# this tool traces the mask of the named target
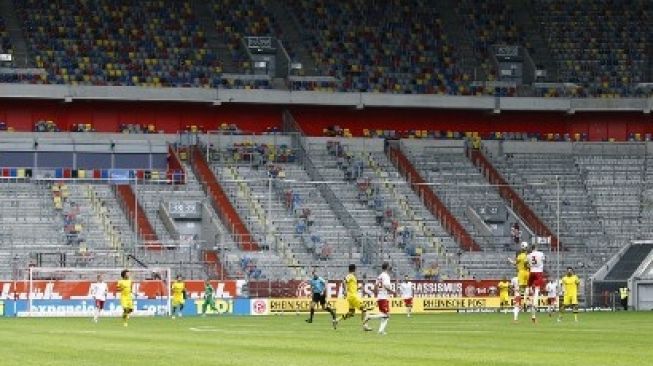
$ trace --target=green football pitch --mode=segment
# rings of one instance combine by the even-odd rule
[[[172,319],[164,318],[133,318],[125,329],[118,318],[104,318],[96,325],[88,319],[0,319],[0,366],[51,365],[71,366],[80,365],[171,365],[180,366],[203,365],[329,365],[371,366],[376,365],[589,365],[653,365],[653,350],[651,338],[653,331],[653,313],[580,313],[577,324],[569,313],[560,323],[542,314],[534,325],[523,313],[519,323],[513,324],[509,314],[455,314],[419,315],[409,318],[399,315],[392,315],[385,336],[361,330],[359,317],[342,322],[334,331],[327,316],[317,316],[313,324],[305,324],[303,315],[259,317],[220,317]],[[371,325],[376,329],[378,322],[372,321]]]

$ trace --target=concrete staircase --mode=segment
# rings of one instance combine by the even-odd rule
[[[473,43],[473,35],[466,29],[462,18],[456,11],[451,2],[443,1],[435,1],[431,3],[437,10],[442,21],[443,28],[446,32],[448,43],[454,47],[454,52],[458,65],[465,73],[469,74],[472,80],[477,80],[481,81],[486,80],[486,76],[480,64],[480,57],[475,54]]]
[[[307,40],[301,28],[292,11],[289,11],[286,2],[279,0],[271,0],[267,3],[269,11],[273,14],[276,24],[280,27],[283,34],[282,41],[290,56],[292,62],[301,62],[302,66],[303,74],[313,76],[322,74],[317,67],[312,56],[306,47]]]
[[[650,244],[643,244],[639,245],[633,245],[627,250],[616,264],[612,268],[605,278],[605,280],[625,281],[629,279],[637,269],[644,259],[646,258],[653,248]]]
[[[28,49],[27,43],[20,25],[21,24],[16,15],[13,4],[11,0],[0,0],[0,12],[5,21],[13,49],[13,66],[19,68],[24,68],[33,67],[33,61]]]
[[[222,65],[223,73],[241,73],[237,64],[233,62],[230,49],[223,39],[218,33],[214,24],[213,11],[209,2],[202,0],[191,0],[191,6],[202,29],[204,30],[207,42],[208,48],[217,55]]]
[[[527,40],[530,44],[528,48],[531,56],[537,67],[542,67],[548,73],[544,80],[554,82],[559,81],[557,77],[558,73],[558,68],[556,63],[551,56],[551,54],[546,37],[541,26],[532,13],[537,10],[533,8],[530,2],[517,0],[510,0],[508,2],[513,9],[513,20],[520,31],[525,32]],[[528,45],[521,45],[526,47]]]

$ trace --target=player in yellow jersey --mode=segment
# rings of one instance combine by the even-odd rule
[[[572,268],[568,266],[566,275],[561,279],[564,294],[563,299],[563,304],[561,310],[559,314],[558,321],[562,321],[562,315],[564,310],[571,308],[573,309],[574,316],[574,320],[578,322],[578,289],[580,281],[577,275],[575,275]]]
[[[524,300],[526,295],[525,290],[528,285],[529,274],[529,266],[527,256],[528,242],[522,242],[520,251],[516,255],[514,260],[509,257],[509,261],[516,266],[517,276],[519,286],[519,290],[522,297]],[[524,306],[526,306],[526,301],[524,301]]]
[[[510,306],[510,300],[509,293],[510,283],[505,276],[504,276],[497,286],[499,293],[500,306],[500,310],[502,310]]]
[[[182,315],[182,311],[184,306],[185,298],[185,285],[181,275],[177,275],[176,280],[171,286],[172,300],[172,318],[174,319],[176,313],[180,318]]]
[[[132,292],[132,282],[130,278],[130,271],[126,269],[121,272],[121,280],[118,281],[117,285],[117,289],[120,293],[120,301],[123,312],[122,318],[123,320],[123,324],[126,328],[128,326],[128,322],[129,316],[133,311],[134,307],[133,305]]]
[[[345,293],[348,304],[348,313],[344,314],[339,320],[344,320],[353,317],[357,308],[361,311],[361,320],[363,321],[365,318],[367,310],[363,304],[358,294],[358,282],[355,274],[356,268],[355,264],[349,264],[349,273],[343,281],[343,286],[345,290]],[[366,330],[370,330],[371,328],[364,324],[363,327]]]

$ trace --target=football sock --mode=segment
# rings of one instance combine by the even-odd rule
[[[531,304],[531,311],[532,317],[536,317],[535,316],[537,310],[539,298],[539,289],[537,286],[534,290],[534,293]]]
[[[387,325],[389,319],[387,315],[384,315],[382,318],[379,328],[379,332],[384,332]]]
[[[309,320],[312,321],[313,321],[314,313],[314,308],[311,308],[310,311],[310,316]]]

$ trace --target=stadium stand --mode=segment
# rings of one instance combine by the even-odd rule
[[[4,19],[0,16],[0,53],[7,54],[12,54],[13,50],[11,42],[6,26]]]
[[[3,181],[0,193],[3,203],[0,207],[0,214],[2,222],[2,254],[10,260],[2,261],[3,273],[12,273],[11,265],[23,267],[37,262],[38,253],[57,252],[67,255],[74,255],[76,250],[67,246],[64,237],[61,216],[56,212],[52,195],[47,185],[18,182]]]
[[[566,259],[578,258],[577,262],[594,269],[622,247],[633,240],[644,239],[650,237],[649,210],[641,204],[647,175],[647,164],[643,145],[588,145],[575,145],[574,151],[553,153],[542,156],[524,153],[512,153],[492,158],[495,167],[511,182],[531,208],[551,227],[555,227],[557,191],[555,179],[559,178],[561,211],[560,238],[563,249],[567,250]]]
[[[306,47],[312,52],[313,60],[324,75],[336,77],[340,82],[336,91],[385,92],[407,94],[423,93],[432,94],[476,94],[465,85],[470,76],[460,72],[452,55],[453,45],[449,44],[438,13],[429,2],[417,0],[402,0],[377,3],[372,8],[366,1],[354,1],[342,4],[325,1],[291,1],[289,8],[310,37]],[[420,9],[419,13],[415,13],[414,9]],[[377,19],[386,19],[382,23]]]
[[[200,87],[220,85],[220,65],[215,55],[207,49],[203,34],[188,3],[164,1],[144,1],[137,4],[127,1],[103,1],[91,3],[75,0],[67,0],[59,4],[31,0],[14,2],[22,23],[38,68],[45,68],[48,72],[47,83],[58,84],[151,86]]]
[[[309,184],[302,184],[311,180],[301,166],[290,162],[281,162],[271,163],[276,159],[270,159],[270,164],[259,164],[257,157],[244,162],[237,154],[231,154],[231,149],[212,151],[213,170],[227,191],[231,200],[236,206],[241,216],[246,218],[247,225],[256,237],[260,238],[257,242],[263,242],[282,257],[287,265],[297,266],[299,272],[310,266],[326,266],[336,268],[341,271],[334,275],[344,275],[344,269],[351,259],[357,260],[361,258],[357,248],[352,245],[353,241],[317,189]],[[294,274],[306,277],[307,273],[298,272]]]
[[[653,36],[649,26],[653,10],[646,0],[630,0],[617,7],[615,2],[567,1],[536,1],[531,8],[504,0],[443,2],[435,3],[422,0],[394,0],[369,6],[368,2],[357,0],[343,5],[328,1],[293,0],[284,5],[277,1],[251,0],[246,1],[216,0],[205,2],[145,1],[136,5],[127,1],[116,2],[104,0],[92,4],[79,0],[66,0],[58,6],[34,0],[14,2],[15,10],[26,37],[18,43],[27,45],[27,62],[46,72],[1,73],[0,80],[7,82],[90,85],[108,85],[250,89],[288,88],[299,91],[346,91],[405,94],[564,96],[582,97],[649,96],[653,89],[650,85],[650,47],[646,41]],[[545,81],[554,81],[524,89],[515,84],[496,84],[500,78],[491,48],[498,45],[519,45],[530,52],[531,61],[546,72]],[[276,75],[257,75],[246,43],[248,36],[269,37],[283,47],[289,77],[283,82],[275,82]],[[11,51],[12,37],[0,18],[0,46]],[[292,69],[292,62],[305,64],[306,68]]]
[[[329,186],[360,227],[362,234],[375,243],[374,245],[381,248],[382,257],[378,260],[391,259],[399,273],[414,273],[420,270],[424,260],[428,263],[437,263],[442,266],[442,275],[450,275],[453,269],[446,266],[447,247],[451,250],[456,245],[450,240],[441,241],[438,237],[443,231],[431,215],[422,210],[418,213],[408,212],[409,201],[397,201],[390,185],[383,182],[383,178],[388,176],[388,171],[383,170],[374,158],[380,155],[373,155],[357,146],[344,147],[339,144],[316,142],[309,146],[311,159],[326,181],[341,182]],[[411,195],[413,202],[419,202],[418,198]],[[390,166],[386,160],[386,166]]]
[[[428,183],[432,183],[431,188],[436,191],[439,196],[465,228],[481,246],[483,250],[489,251],[514,250],[509,241],[509,220],[505,218],[492,232],[484,231],[476,224],[479,211],[483,205],[488,207],[505,208],[504,204],[496,189],[490,185],[466,156],[464,146],[456,148],[429,149],[422,152],[408,152],[408,156],[423,175]],[[508,215],[503,208],[501,211]]]
[[[259,280],[307,278],[311,267],[327,268],[329,277],[342,277],[349,262],[360,264],[360,273],[372,277],[382,260],[390,260],[397,273],[423,278],[496,277],[512,273],[505,259],[516,247],[509,228],[517,220],[524,228],[522,239],[529,241],[539,234],[553,237],[544,250],[551,256],[559,243],[564,251],[563,263],[594,270],[631,241],[648,238],[653,232],[653,166],[647,156],[651,99],[628,99],[624,102],[567,99],[518,102],[513,98],[454,98],[450,96],[526,96],[521,88],[487,86],[500,79],[490,49],[499,44],[516,44],[530,51],[535,63],[554,66],[555,73],[534,94],[549,97],[650,97],[653,5],[643,0],[586,1],[534,0],[526,18],[523,4],[507,0],[430,2],[426,0],[354,1],[263,0],[159,1],[64,0],[57,2],[13,1],[28,45],[26,68],[46,71],[11,74],[15,64],[3,64],[0,81],[46,84],[41,95],[7,93],[12,101],[0,103],[0,129],[39,132],[25,135],[21,145],[2,145],[8,152],[27,151],[25,167],[2,166],[0,221],[0,272],[30,265],[118,266],[130,262],[179,268],[180,274]],[[38,150],[57,153],[62,145],[75,145],[78,138],[104,139],[95,130],[130,134],[170,134],[161,146],[173,143],[193,145],[217,129],[223,144],[180,150],[184,159],[158,152],[169,170],[125,169],[125,176],[143,178],[137,185],[109,186],[110,168],[71,168],[81,163],[70,152],[68,166],[48,166],[49,174],[28,169],[40,159]],[[279,88],[268,75],[256,75],[246,43],[246,36],[278,37],[290,59],[305,63],[312,78],[284,79],[291,91],[361,92],[365,94],[272,93],[246,90]],[[200,202],[216,229],[216,245],[183,240],[160,213],[166,202],[180,199]],[[257,134],[280,137],[279,114],[288,107],[302,113],[311,137],[283,135],[285,143],[251,142],[238,125],[260,127]],[[115,88],[89,88],[85,86],[132,86],[186,90],[151,90],[158,100],[147,107],[134,88],[119,88],[134,93],[118,116],[114,104],[92,98],[117,98]],[[15,18],[6,12],[0,20],[0,52],[13,52]],[[484,150],[489,143],[503,147],[515,142],[529,149],[548,143],[566,148],[545,153],[505,152],[501,149]],[[486,225],[480,215],[494,209],[507,211],[506,218]],[[129,136],[115,134],[101,152],[114,157],[114,147]],[[556,182],[561,186],[560,233],[556,232]],[[608,105],[629,117],[589,113]],[[482,152],[486,163],[465,156],[469,148]],[[229,88],[235,100],[217,98],[221,88]],[[200,96],[188,110],[184,92]],[[38,138],[53,138],[52,147],[39,146]],[[381,94],[439,94],[442,98]],[[589,141],[632,141],[624,144],[582,143]],[[506,180],[488,178],[492,167]],[[67,142],[60,138],[64,132],[78,132]],[[510,183],[510,193],[491,184]],[[106,95],[84,94],[97,89],[108,90]],[[528,211],[510,199],[519,195]],[[413,151],[407,141],[427,147]],[[5,162],[16,156],[0,151]],[[247,114],[261,106],[261,114]],[[438,148],[452,142],[453,149]],[[478,65],[478,76],[469,71]]]
[[[496,45],[521,45],[528,46],[523,34],[518,30],[516,25],[513,20],[513,11],[511,6],[507,2],[501,1],[489,1],[483,2],[468,0],[456,2],[456,11],[459,17],[463,20],[464,27],[470,34],[470,38],[474,40],[474,49],[475,53],[482,61],[480,65],[481,71],[489,81],[493,81],[499,78],[494,67],[490,61],[491,55],[490,47]],[[492,91],[494,95],[511,96],[515,95],[515,88],[499,88],[498,93]]]
[[[646,81],[646,75],[650,59],[649,41],[653,35],[653,31],[649,21],[653,18],[653,8],[648,1],[635,0],[623,1],[542,1],[534,1],[534,6],[540,10],[536,14],[536,19],[541,26],[558,67],[557,81],[575,83],[581,88],[571,90],[572,95],[582,97],[586,96],[613,97],[624,95],[636,95],[642,92],[634,88],[635,84]],[[548,94],[556,94],[554,89]]]
[[[432,213],[428,211],[415,192],[408,185],[396,180],[400,177],[400,173],[385,153],[376,153],[370,152],[368,160],[370,169],[375,173],[374,179],[378,180],[382,187],[381,191],[387,191],[385,200],[397,214],[397,225],[404,224],[404,231],[409,230],[413,235],[409,237],[412,242],[413,248],[408,248],[407,254],[420,260],[420,269],[423,274],[435,265],[441,278],[463,275],[466,268],[456,268],[451,257],[457,252],[458,246],[446,232]],[[396,236],[406,235],[398,227]]]
[[[246,73],[253,73],[253,66],[244,48],[245,46],[244,38],[248,36],[273,36],[277,33],[273,30],[274,19],[262,1],[256,0],[241,1],[223,0],[214,0],[209,2],[211,8],[215,29],[222,38],[222,42],[228,47],[229,52],[230,62],[235,65],[234,71]],[[268,85],[257,85],[267,87]]]
[[[591,204],[576,165],[573,155],[560,154],[545,156],[526,154],[510,154],[493,160],[494,165],[515,187],[524,186],[517,189],[529,206],[533,207],[543,220],[554,228],[556,223],[556,193],[555,176],[559,177],[561,190],[561,234],[561,240],[564,246],[578,250],[584,249],[586,242],[590,235],[600,235],[604,233],[598,222],[596,213]]]

